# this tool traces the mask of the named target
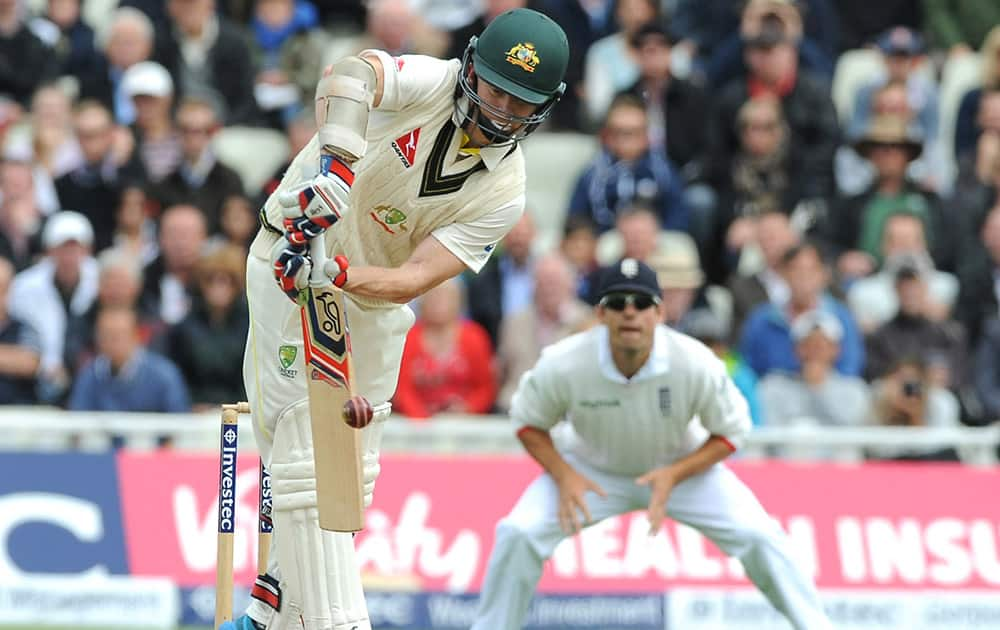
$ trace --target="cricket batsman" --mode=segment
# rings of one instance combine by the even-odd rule
[[[727,554],[740,560],[749,578],[796,630],[832,630],[812,582],[789,554],[787,539],[750,490],[722,461],[742,444],[751,424],[747,403],[731,381],[724,366],[705,345],[660,323],[665,318],[656,273],[643,263],[628,257],[602,275],[596,310],[601,325],[551,345],[520,381],[509,411],[521,443],[545,471],[529,485],[511,511],[498,525],[473,630],[520,630],[545,561],[564,538],[609,517],[641,509],[646,510],[653,534],[667,515],[701,532]],[[549,431],[565,418],[569,424],[565,443],[555,445]]]
[[[319,529],[300,309],[295,299],[307,285],[312,263],[307,254],[311,239],[324,238],[329,261],[324,271],[346,293],[355,368],[354,390],[374,404],[389,400],[395,390],[405,336],[415,319],[406,303],[467,268],[479,272],[495,246],[519,219],[525,206],[525,168],[519,142],[547,118],[563,92],[569,49],[564,31],[549,18],[529,9],[516,9],[497,16],[479,36],[471,38],[461,61],[410,55],[396,57],[372,49],[339,61],[325,71],[316,91],[317,135],[297,156],[260,213],[261,228],[251,246],[247,270],[251,324],[243,370],[258,443],[272,476],[274,535],[267,574],[259,576],[247,614],[222,626],[231,630],[371,630],[350,534],[329,532]],[[365,506],[369,505],[377,474],[381,422],[362,430]]]

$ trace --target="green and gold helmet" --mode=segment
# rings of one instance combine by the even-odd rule
[[[463,64],[459,80],[460,96],[464,95],[472,104],[465,116],[477,123],[489,137],[496,138],[498,143],[515,141],[531,132],[550,115],[553,107],[566,89],[563,79],[569,59],[569,45],[565,34],[560,26],[544,14],[528,9],[513,9],[494,18],[478,37],[472,37],[463,57]],[[476,82],[479,78],[521,100],[538,106],[533,114],[523,117],[495,109],[481,100],[476,91]],[[485,109],[495,118],[509,121],[508,126],[516,127],[515,132],[506,132],[478,113]]]

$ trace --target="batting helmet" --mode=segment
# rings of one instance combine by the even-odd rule
[[[467,121],[472,119],[494,143],[506,143],[515,141],[531,132],[550,115],[553,107],[566,89],[563,79],[569,59],[569,45],[563,29],[547,16],[529,9],[513,9],[494,18],[478,37],[472,37],[464,53],[459,81],[459,95],[468,98],[469,110],[463,113]],[[523,101],[537,105],[535,112],[528,116],[518,116],[495,108],[482,100],[477,93],[476,82],[479,78]],[[495,124],[487,117],[480,114],[486,110],[494,120],[502,121],[502,125]]]

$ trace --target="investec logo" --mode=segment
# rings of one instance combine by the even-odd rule
[[[235,493],[235,470],[237,447],[237,431],[236,427],[228,426],[222,435],[220,468],[219,521],[218,532],[223,533],[234,533]]]

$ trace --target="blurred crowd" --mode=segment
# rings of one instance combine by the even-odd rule
[[[231,130],[264,130],[281,137],[289,160],[315,132],[310,98],[323,65],[366,48],[455,58],[493,16],[518,5],[550,14],[566,30],[572,51],[566,96],[540,135],[592,137],[598,151],[573,180],[566,207],[537,207],[528,193],[529,212],[502,243],[482,273],[443,284],[414,304],[419,320],[408,337],[395,409],[412,418],[505,411],[518,379],[545,345],[594,324],[591,291],[603,267],[627,255],[647,261],[660,275],[667,324],[703,340],[725,361],[760,424],[952,426],[989,423],[1000,416],[1000,8],[996,0],[528,0],[0,0],[0,403],[53,405],[86,410],[186,411],[244,399],[241,366],[248,325],[244,280],[246,248],[256,231],[258,206],[284,173],[287,160],[265,178],[254,178],[221,156],[219,138]],[[541,248],[536,218],[558,216],[562,231],[552,247]],[[968,67],[975,75],[955,93],[947,80]],[[951,452],[894,455],[951,458]]]

